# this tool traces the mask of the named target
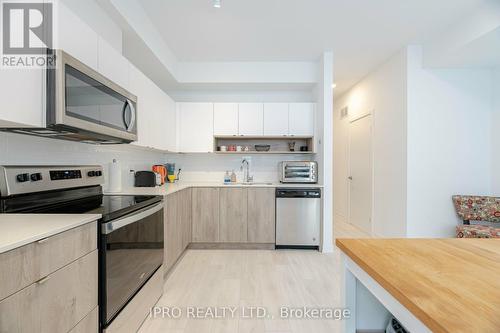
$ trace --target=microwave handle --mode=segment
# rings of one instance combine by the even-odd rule
[[[123,111],[123,120],[127,131],[131,131],[134,127],[136,120],[136,112],[135,108],[133,104],[130,100],[127,99],[124,104]],[[131,114],[131,118],[130,123],[127,123],[126,118],[126,114],[127,106],[129,107]]]
[[[156,213],[162,209],[163,209],[163,202],[162,202],[152,207],[148,207],[144,209],[140,210],[132,215],[119,219],[108,222],[102,225],[102,234],[108,234],[116,230],[141,220]]]

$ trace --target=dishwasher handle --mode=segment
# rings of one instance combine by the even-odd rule
[[[276,191],[276,198],[321,198],[321,190],[318,188],[293,188],[295,189],[287,188],[277,188]]]

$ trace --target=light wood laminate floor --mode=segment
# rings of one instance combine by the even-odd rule
[[[307,308],[338,308],[340,303],[339,272],[339,252],[324,254],[313,251],[278,250],[188,250],[178,263],[166,281],[164,288],[164,294],[156,305],[169,310],[182,311],[180,318],[172,318],[159,316],[147,318],[141,328],[140,333],[158,332],[193,333],[217,332],[240,333],[248,332],[265,333],[277,332],[304,333],[340,332],[341,322],[331,319],[281,319],[280,314],[280,307]],[[236,307],[234,319],[229,313],[225,318],[213,319],[198,319],[188,318],[187,313],[189,308],[205,309],[208,307],[222,309],[221,307]],[[347,225],[337,225],[336,237],[364,237],[368,236]],[[247,316],[252,306],[263,307],[272,318],[243,318],[242,309],[246,309]]]

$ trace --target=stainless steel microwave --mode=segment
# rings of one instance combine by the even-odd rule
[[[0,130],[45,137],[99,144],[106,144],[129,143],[137,140],[137,97],[91,68],[63,51],[47,49],[47,56],[51,65],[45,69],[45,128],[4,128]]]
[[[279,163],[279,177],[281,183],[318,183],[318,167],[317,162],[311,161],[284,161]]]
[[[47,129],[61,130],[63,135],[74,133],[85,141],[92,141],[102,143],[127,143],[137,140],[137,97],[73,57],[61,50],[55,50],[55,68],[48,68],[46,75],[47,82],[46,97],[47,106],[46,110],[47,120]],[[71,133],[63,133],[67,130]]]

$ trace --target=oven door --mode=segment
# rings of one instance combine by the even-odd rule
[[[107,327],[111,322],[162,264],[164,249],[164,226],[163,203],[159,203],[134,212],[121,218],[102,224],[101,229],[100,260],[100,298],[101,324],[103,328]]]
[[[137,140],[137,116],[136,111],[137,97],[63,51],[56,49],[56,67],[48,69],[47,80],[47,123],[48,127],[73,129],[108,137],[113,138],[118,142],[129,142]]]

